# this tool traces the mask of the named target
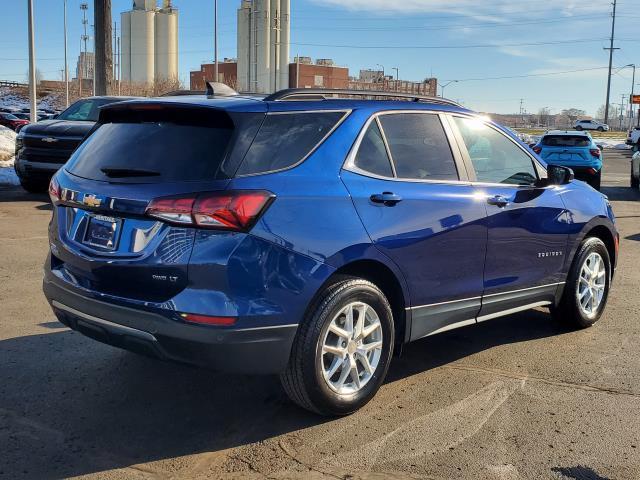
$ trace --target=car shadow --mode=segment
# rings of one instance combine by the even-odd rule
[[[334,420],[311,414],[293,405],[285,396],[275,376],[228,376],[201,369],[162,362],[126,352],[93,341],[66,329],[43,334],[0,340],[0,449],[4,458],[0,470],[7,478],[65,478],[205,452],[215,455],[227,449],[256,442]],[[528,341],[566,332],[542,312],[533,311],[420,340],[408,346],[401,358],[394,359],[387,382],[394,382],[502,344]],[[43,319],[43,325],[50,326],[49,319]]]
[[[0,185],[0,203],[11,202],[40,202],[43,204],[36,207],[40,209],[51,210],[51,204],[47,193],[39,193],[35,194],[27,192],[19,186],[7,185]]]
[[[635,201],[640,200],[640,191],[636,189],[632,189],[631,187],[610,187],[604,186],[600,189],[602,193],[608,196],[611,201]]]

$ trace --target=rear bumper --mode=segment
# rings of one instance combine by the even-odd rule
[[[284,370],[288,361],[297,325],[284,325],[242,329],[219,327],[207,327],[185,324],[153,312],[111,304],[90,298],[62,286],[50,273],[44,278],[43,291],[59,321],[72,329],[101,342],[121,348],[161,359],[196,365],[224,372],[250,374],[276,374]]]

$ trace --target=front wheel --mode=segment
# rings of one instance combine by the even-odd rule
[[[562,298],[559,305],[551,311],[554,317],[563,322],[578,328],[588,328],[597,322],[603,313],[608,297],[611,281],[611,275],[612,271],[611,262],[607,248],[599,238],[589,237],[582,243],[577,253],[568,276]]]
[[[362,279],[350,277],[325,287],[311,306],[296,336],[288,366],[281,376],[281,382],[288,396],[301,407],[323,415],[346,415],[354,412],[370,401],[384,381],[391,359],[394,342],[393,316],[389,303],[383,293],[372,283]]]
[[[597,130],[599,132],[603,132],[605,131],[603,127],[598,127]]]
[[[578,131],[582,131],[583,129],[583,127],[581,126],[577,126],[575,129]]]

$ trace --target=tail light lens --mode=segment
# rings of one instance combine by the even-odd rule
[[[235,324],[237,319],[236,317],[227,317],[209,316],[184,313],[180,315],[183,320],[189,323],[197,324],[201,325],[218,326],[231,326]]]
[[[48,192],[52,203],[55,204],[59,203],[61,199],[61,196],[60,187],[54,175],[51,180],[49,185]]]
[[[238,231],[247,231],[255,224],[261,215],[275,198],[275,195],[267,191],[230,191],[224,192],[203,193],[191,196],[169,197],[154,199],[146,209],[146,215],[172,223],[183,225],[191,225],[205,228]]]
[[[537,154],[540,154],[542,150],[542,147],[538,146],[534,146],[533,148],[532,146],[532,150]]]
[[[598,149],[590,149],[590,152],[592,156],[596,158],[600,158],[601,156],[601,151]]]

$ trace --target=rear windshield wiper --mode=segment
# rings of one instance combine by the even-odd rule
[[[162,173],[155,171],[140,169],[124,168],[112,167],[104,167],[100,169],[107,177],[114,178],[135,177],[139,177],[158,176]]]

